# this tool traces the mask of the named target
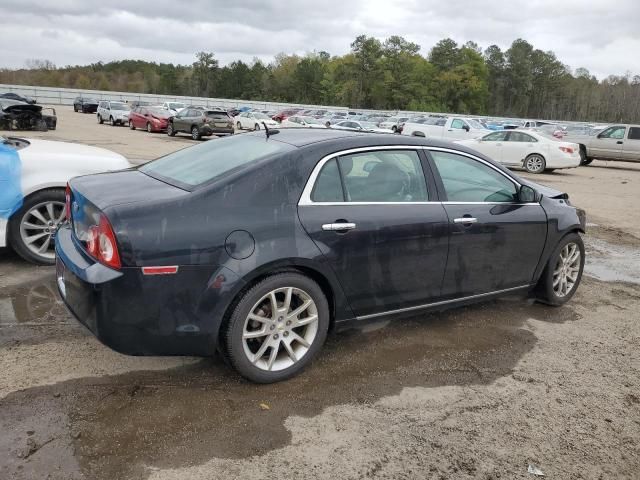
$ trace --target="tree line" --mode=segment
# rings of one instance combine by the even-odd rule
[[[516,39],[506,51],[493,44],[483,51],[474,41],[460,45],[451,39],[444,39],[435,44],[426,56],[421,55],[420,46],[399,36],[391,36],[383,41],[362,34],[353,41],[349,54],[333,56],[323,51],[301,55],[278,54],[269,64],[256,59],[249,63],[238,60],[222,67],[212,52],[197,52],[192,66],[129,60],[57,68],[51,61],[31,60],[24,69],[0,69],[0,83],[193,96],[338,106],[387,110],[404,110],[563,120],[634,123],[640,121],[640,76],[628,73],[599,80],[582,67],[573,71],[559,60],[553,52],[539,50],[524,39]]]

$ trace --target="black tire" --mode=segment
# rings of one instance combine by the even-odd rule
[[[146,129],[148,133],[152,133],[152,127],[150,123],[151,122],[147,122],[146,127]]]
[[[393,133],[397,133],[397,126],[393,125],[391,130],[392,130]]]
[[[175,131],[172,123],[170,121],[167,127],[167,135],[171,137],[175,136],[176,135],[176,131]]]
[[[20,225],[24,216],[35,206],[43,202],[52,201],[65,203],[65,193],[63,189],[46,189],[37,192],[31,195],[24,200],[22,207],[11,216],[8,223],[8,240],[10,245],[18,255],[29,262],[41,265],[51,265],[55,263],[55,259],[46,259],[31,252],[22,239],[20,233]]]
[[[237,130],[240,130],[238,131],[242,130],[241,123],[238,121],[236,125]]]
[[[74,105],[73,108],[75,113],[79,112],[78,111],[78,109],[76,105]]]
[[[260,126],[257,122],[254,126],[254,131],[258,131],[260,130]]]
[[[586,148],[582,145],[580,145],[579,150],[579,152],[581,160],[581,165],[583,165],[587,164]]]
[[[198,127],[194,125],[191,129],[191,136],[193,140],[200,140],[201,138],[201,134]]]
[[[128,122],[129,127],[131,130],[135,130],[136,128],[134,124],[130,119]]]
[[[586,166],[591,164],[594,159],[592,158],[588,158],[583,162],[583,166],[584,165]]]
[[[320,350],[325,342],[330,321],[328,302],[322,290],[316,282],[301,274],[293,272],[287,272],[274,275],[266,278],[255,285],[240,297],[223,332],[223,349],[228,361],[242,376],[251,381],[259,383],[271,383],[281,381],[295,376],[309,364]],[[244,352],[243,335],[245,320],[257,302],[273,289],[291,287],[300,289],[307,293],[316,305],[318,318],[318,328],[315,336],[307,351],[301,359],[293,363],[290,367],[275,371],[268,371],[260,368],[253,364]]]
[[[98,122],[99,124],[103,124],[104,122],[104,121],[101,115],[99,114],[97,114]]]
[[[111,126],[115,126],[116,124],[116,123],[113,117],[111,115],[109,119],[109,123]]]
[[[535,153],[527,156],[523,163],[523,167],[528,173],[535,174],[539,174],[544,172],[546,168],[546,159],[540,154]],[[535,168],[533,164],[535,159],[539,159],[537,163],[535,163]]]
[[[585,259],[585,253],[583,240],[578,233],[571,233],[563,237],[558,244],[551,255],[535,289],[536,297],[538,301],[554,306],[559,306],[564,304],[570,300],[579,286],[583,272]],[[558,295],[554,289],[553,283],[554,281],[554,272],[558,265],[560,255],[564,247],[572,243],[576,245],[580,251],[580,259],[579,270],[576,277],[576,281],[570,291],[563,296]]]

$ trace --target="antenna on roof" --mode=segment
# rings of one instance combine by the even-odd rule
[[[262,123],[264,127],[267,140],[271,135],[273,135],[279,133],[279,130],[277,129],[269,129],[264,121]]]

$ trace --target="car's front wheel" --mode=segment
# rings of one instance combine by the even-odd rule
[[[260,126],[257,122],[254,126],[254,130],[257,131],[259,131],[260,130]]]
[[[116,123],[113,117],[111,116],[110,115],[109,122],[111,126],[115,126],[116,124]]]
[[[172,137],[176,135],[176,131],[172,123],[169,123],[167,127],[167,135]]]
[[[263,280],[242,295],[231,316],[224,333],[225,354],[232,366],[244,377],[257,383],[271,383],[291,378],[308,365],[321,348],[326,338],[329,325],[329,311],[327,299],[319,285],[306,276],[294,272],[276,274]]]
[[[98,113],[97,118],[99,124],[103,124],[104,122],[104,121],[101,115],[99,114]]]
[[[131,130],[135,130],[135,128],[136,128],[134,124],[130,119],[128,122],[128,125]]]
[[[151,125],[150,122],[147,122],[146,127],[148,133],[152,133],[153,130]]]
[[[63,189],[46,189],[33,194],[26,199],[21,207],[11,218],[9,222],[9,241],[14,250],[24,259],[37,264],[49,265],[55,262],[54,242],[57,229],[65,220],[65,195]]]
[[[585,261],[584,246],[582,239],[578,233],[571,233],[564,237],[560,242],[550,257],[536,288],[537,298],[544,303],[557,306],[564,304],[573,296],[581,280]]]

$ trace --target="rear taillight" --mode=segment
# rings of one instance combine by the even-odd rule
[[[574,149],[570,147],[560,146],[559,149],[564,152],[569,154],[573,154],[574,153]]]
[[[105,215],[100,214],[99,219],[99,225],[92,225],[88,230],[86,245],[87,252],[93,257],[101,263],[112,268],[117,269],[121,269],[121,263],[117,246],[115,235],[111,226]]]
[[[67,182],[65,193],[65,215],[66,221],[70,221],[71,217],[71,189],[69,184]]]

